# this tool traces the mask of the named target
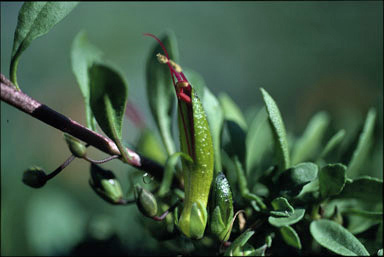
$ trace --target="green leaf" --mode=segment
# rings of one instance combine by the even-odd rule
[[[306,163],[301,163],[287,170],[282,172],[278,178],[277,183],[280,187],[283,192],[288,195],[293,196],[299,195],[304,186],[317,178],[318,169],[317,165],[309,162],[304,162]]]
[[[357,199],[365,203],[374,204],[382,203],[383,187],[383,181],[379,179],[371,177],[366,176],[353,180],[353,183],[346,183],[343,190],[337,198],[352,198]]]
[[[298,249],[301,249],[301,242],[299,237],[295,230],[292,227],[288,226],[283,226],[280,228],[280,232],[282,236],[282,237],[287,244],[294,247]]]
[[[224,256],[236,256],[236,252],[240,251],[240,248],[244,246],[250,238],[251,237],[252,237],[255,232],[256,231],[250,230],[245,230],[247,231],[243,232],[240,236],[235,239],[227,249],[224,254]]]
[[[175,144],[172,138],[172,116],[175,104],[175,98],[174,88],[171,75],[168,66],[158,62],[156,55],[163,52],[159,44],[156,44],[152,49],[148,58],[146,66],[146,82],[147,96],[151,112],[159,131],[166,150],[169,155],[175,152]],[[167,31],[164,36],[160,38],[168,52],[169,56],[173,61],[178,62],[179,56],[177,41],[173,32]]]
[[[288,217],[274,217],[270,216],[268,219],[268,222],[272,225],[278,227],[286,226],[294,224],[298,222],[303,218],[305,213],[305,209],[295,209],[292,215]]]
[[[103,64],[95,64],[89,69],[90,77],[90,103],[92,111],[100,127],[105,133],[109,137],[115,142],[122,155],[126,162],[130,159],[126,150],[121,141],[122,139],[122,125],[127,99],[127,86],[122,76],[115,70]]]
[[[182,152],[176,152],[169,156],[166,161],[164,170],[164,174],[158,193],[159,196],[165,196],[170,190],[174,173],[177,164],[180,157],[185,158],[183,159],[191,163],[193,162],[189,155],[186,154]]]
[[[86,116],[87,127],[92,130],[96,131],[96,126],[90,105],[90,82],[88,70],[93,64],[101,61],[103,52],[89,42],[85,32],[81,30],[76,36],[73,41],[71,49],[71,59],[72,71],[75,76],[80,89],[84,99],[85,104]]]
[[[383,219],[383,212],[375,212],[362,210],[354,209],[347,209],[349,210],[345,210],[344,212],[350,215],[353,215],[361,217],[375,221],[382,221]]]
[[[323,199],[332,196],[339,194],[343,189],[346,182],[346,173],[347,167],[341,164],[328,164],[328,165],[322,168],[319,173],[319,184],[320,194]]]
[[[373,137],[374,128],[376,117],[376,110],[373,108],[371,108],[368,113],[365,122],[363,130],[360,135],[358,143],[356,148],[349,163],[348,167],[347,174],[349,178],[356,178],[361,172],[361,168],[369,154],[369,152],[373,143],[374,138]]]
[[[229,143],[225,145],[225,149],[228,154],[232,157],[237,156],[242,164],[246,163],[245,162],[245,141],[246,137],[247,125],[244,116],[239,108],[231,98],[227,95],[223,93],[219,95],[219,101],[222,109],[224,113],[225,122],[227,130],[229,137]]]
[[[319,157],[319,158],[323,159],[330,153],[339,146],[340,146],[340,144],[344,138],[346,133],[344,129],[341,129],[330,139],[324,148],[322,152]]]
[[[268,114],[272,129],[275,140],[275,145],[277,153],[278,165],[281,170],[287,170],[290,166],[290,161],[289,150],[286,133],[285,127],[279,110],[277,105],[271,96],[262,87],[260,89],[263,95],[263,97]]]
[[[142,154],[147,157],[160,163],[160,164],[164,164],[166,162],[167,156],[161,142],[152,130],[147,128],[145,128],[141,130],[139,139],[136,145],[137,145],[137,150]]]
[[[222,92],[219,96],[219,101],[221,105],[224,112],[224,116],[226,120],[232,121],[238,124],[242,130],[246,131],[247,129],[247,124],[245,119],[240,109],[236,104],[227,94],[223,93]]]
[[[293,165],[304,161],[308,161],[313,159],[314,155],[320,147],[322,139],[330,120],[329,115],[325,112],[320,112],[315,114],[309,122],[302,137],[297,141],[294,147],[292,154],[292,163]]]
[[[283,217],[287,217],[291,216],[294,212],[294,208],[290,205],[287,199],[283,197],[279,197],[272,200],[271,204],[274,210],[275,211],[270,211],[270,214],[277,216]]]
[[[195,89],[198,95],[201,100],[203,107],[207,117],[212,138],[214,150],[215,173],[222,171],[221,156],[221,133],[224,120],[224,115],[219,102],[206,85],[204,80],[198,73],[191,70],[183,72],[188,79],[193,88]]]
[[[252,171],[254,167],[258,167],[263,159],[264,156],[267,151],[270,150],[271,146],[270,142],[273,140],[272,133],[270,125],[268,121],[268,116],[265,108],[262,108],[257,114],[250,125],[246,137],[246,171],[248,175]],[[255,174],[252,174],[253,177]]]
[[[68,15],[78,3],[76,2],[25,2],[19,11],[18,22],[15,32],[12,53],[10,71],[10,77],[12,82],[19,88],[17,81],[17,68],[20,56],[29,46],[33,40],[49,32],[55,24],[61,21],[64,17]]]
[[[334,221],[322,220],[313,221],[310,225],[310,231],[315,240],[321,245],[326,248],[335,253],[346,256],[370,256],[367,250],[355,236],[343,227]]]

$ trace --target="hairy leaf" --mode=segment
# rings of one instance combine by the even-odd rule
[[[324,199],[330,196],[336,195],[340,193],[343,189],[346,182],[346,173],[347,167],[341,164],[328,164],[328,165],[322,168],[319,173],[319,184],[320,194],[322,197]]]
[[[18,21],[15,33],[11,61],[10,74],[11,80],[18,88],[17,79],[17,75],[16,75],[19,59],[21,55],[29,46],[33,40],[49,32],[55,24],[61,21],[64,17],[68,15],[78,3],[76,2],[25,2],[19,12]]]
[[[329,123],[330,119],[328,114],[324,112],[320,112],[315,114],[309,122],[302,137],[297,141],[294,147],[292,154],[292,163],[293,165],[304,161],[308,161],[313,159],[314,155],[320,147],[323,136]]]
[[[289,150],[286,133],[285,127],[279,110],[277,105],[273,99],[262,87],[261,90],[270,121],[272,126],[273,134],[274,135],[279,167],[282,170],[287,170],[290,166],[290,161]]]
[[[368,113],[365,122],[363,130],[361,134],[356,148],[349,163],[348,167],[347,174],[349,178],[355,178],[361,173],[361,169],[368,155],[370,150],[373,143],[373,134],[376,117],[376,109],[371,108]]]
[[[72,71],[75,76],[85,102],[86,118],[87,127],[95,131],[96,125],[94,121],[94,117],[91,110],[90,105],[90,90],[89,75],[88,70],[93,64],[101,61],[103,52],[89,42],[86,34],[83,30],[76,35],[76,36],[72,44],[71,53],[71,57]]]
[[[174,88],[168,66],[158,62],[156,55],[164,52],[157,43],[152,49],[148,58],[146,66],[146,82],[147,96],[151,112],[157,126],[160,132],[161,138],[168,154],[169,155],[175,152],[175,144],[172,138],[172,116],[175,104],[175,97]],[[168,52],[169,58],[178,63],[179,55],[176,37],[173,32],[167,31],[164,36],[160,38]]]
[[[127,99],[127,84],[121,75],[115,70],[104,64],[95,64],[89,69],[90,77],[90,103],[92,111],[100,127],[105,133],[109,137],[115,142],[126,162],[129,158],[127,153],[121,142],[122,138],[122,125]]]
[[[321,245],[326,248],[338,254],[346,256],[370,256],[367,250],[355,236],[343,227],[337,223],[333,221],[327,220],[318,220],[314,221],[310,224],[310,231],[315,240]]]
[[[303,218],[305,213],[305,209],[295,209],[292,215],[288,217],[274,217],[270,216],[268,219],[268,222],[272,225],[277,227],[286,226],[294,224],[298,222]]]
[[[285,242],[289,245],[294,247],[298,249],[301,249],[301,242],[299,237],[297,233],[292,227],[285,225],[280,228],[280,232]]]

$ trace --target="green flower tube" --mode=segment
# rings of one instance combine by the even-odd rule
[[[189,156],[191,160],[187,158],[182,159],[182,165],[184,181],[185,198],[184,205],[178,224],[179,229],[189,238],[198,239],[203,237],[207,222],[207,209],[208,199],[213,177],[214,157],[212,139],[206,115],[202,105],[192,86],[183,73],[179,65],[170,60],[167,52],[160,40],[151,34],[145,34],[156,39],[161,45],[166,56],[157,54],[159,62],[167,64],[170,70],[178,99],[178,124],[179,128],[181,152]]]

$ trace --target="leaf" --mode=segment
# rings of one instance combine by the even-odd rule
[[[293,165],[304,161],[308,161],[313,159],[314,155],[321,145],[321,141],[328,125],[330,120],[329,115],[325,112],[320,112],[315,114],[309,122],[302,137],[297,141],[294,147],[292,154],[292,163]]]
[[[242,130],[246,131],[247,129],[247,124],[245,119],[240,109],[235,103],[227,94],[223,93],[222,92],[219,96],[219,101],[221,105],[224,112],[224,116],[226,120],[229,120],[234,122],[238,124]]]
[[[344,129],[341,129],[330,139],[324,148],[322,152],[319,157],[319,158],[323,159],[330,153],[339,146],[342,141],[344,138],[346,133]]]
[[[172,138],[172,116],[175,104],[175,98],[174,88],[168,66],[158,62],[156,54],[164,52],[157,43],[149,54],[146,66],[146,82],[147,95],[151,112],[157,126],[160,132],[161,138],[166,150],[169,155],[175,152],[175,144]],[[179,56],[178,48],[176,38],[173,32],[167,31],[164,36],[160,38],[168,52],[169,56],[173,61],[178,62]]]
[[[374,128],[376,117],[376,110],[373,108],[371,108],[368,113],[365,122],[363,130],[360,135],[358,143],[356,148],[349,163],[348,167],[347,174],[349,178],[355,178],[361,173],[361,169],[364,162],[368,156],[371,147],[373,143],[373,136]]]
[[[337,198],[352,198],[357,199],[365,203],[375,204],[382,203],[383,187],[383,181],[379,179],[371,177],[366,176],[353,180],[353,183],[346,183],[343,190]]]
[[[170,190],[171,185],[175,169],[177,164],[180,157],[184,158],[185,160],[189,162],[193,162],[189,155],[186,154],[182,152],[176,152],[169,156],[166,161],[164,170],[164,174],[158,193],[159,196],[165,196]]]
[[[288,217],[274,217],[270,216],[268,219],[268,222],[272,225],[278,227],[286,226],[294,224],[298,222],[303,218],[305,213],[305,209],[295,209],[292,215]]]
[[[317,178],[318,169],[317,165],[309,162],[304,162],[306,163],[301,163],[287,170],[282,172],[278,178],[277,183],[280,187],[282,191],[286,194],[290,196],[294,196],[299,195],[305,185],[313,181]]]
[[[274,211],[270,211],[271,214],[277,216],[283,217],[287,217],[291,216],[294,212],[294,208],[290,205],[287,199],[283,197],[277,197],[279,198],[275,198],[271,203],[272,207],[273,207]]]
[[[241,247],[243,247],[247,242],[253,235],[256,232],[252,230],[247,230],[240,235],[240,236],[235,239],[227,249],[224,254],[224,256],[235,256],[237,251],[239,251]]]
[[[333,252],[341,255],[348,256],[354,256],[358,255],[363,256],[370,256],[367,250],[355,236],[343,227],[337,223],[333,221],[327,220],[321,219],[323,220],[312,221],[310,225],[310,231],[313,237],[319,244]]]
[[[184,72],[184,73],[193,87],[196,91],[201,101],[208,120],[209,126],[211,133],[214,149],[215,174],[222,171],[221,156],[221,133],[224,120],[224,115],[219,102],[206,85],[204,80],[198,73],[191,70]]]
[[[268,116],[265,108],[262,108],[257,114],[250,125],[246,137],[246,170],[248,175],[252,171],[254,167],[258,167],[263,159],[264,156],[267,151],[270,150],[271,146],[270,142],[273,140],[272,133],[270,125],[268,121]],[[253,177],[256,174],[252,174]]]
[[[137,149],[140,153],[149,158],[160,163],[160,164],[164,164],[167,160],[167,156],[161,143],[161,142],[152,130],[147,128],[145,128],[141,130],[139,139],[136,145],[137,145]]]
[[[225,122],[227,130],[229,137],[229,143],[225,147],[226,152],[232,157],[237,156],[242,164],[246,163],[245,162],[245,141],[246,137],[247,125],[244,117],[240,109],[235,103],[228,95],[224,94],[219,94],[219,101],[222,109],[224,113]]]
[[[319,184],[320,194],[323,199],[332,196],[339,194],[343,189],[346,182],[346,173],[347,167],[341,164],[328,164],[328,165],[322,168],[319,173]]]
[[[17,68],[20,56],[29,46],[33,40],[47,33],[52,29],[54,25],[61,21],[64,17],[68,15],[78,3],[76,2],[25,2],[19,12],[18,21],[15,33],[11,60],[10,73],[11,80],[16,86],[18,89],[17,76]]]
[[[262,87],[260,89],[263,95],[263,97],[268,114],[272,129],[275,140],[275,145],[277,153],[278,165],[281,170],[287,170],[290,166],[290,161],[289,150],[286,133],[285,127],[279,110],[277,105],[271,96]]]
[[[127,161],[130,159],[125,148],[121,143],[122,135],[122,125],[127,99],[127,86],[122,76],[115,70],[103,64],[95,64],[89,69],[90,77],[90,105],[93,113],[100,127],[105,133],[109,137],[115,142],[123,157]]]
[[[285,242],[289,245],[294,247],[298,249],[301,249],[301,242],[299,237],[295,230],[292,227],[288,226],[283,226],[280,228],[280,232]]]
[[[95,132],[96,126],[92,112],[90,106],[90,90],[89,75],[88,70],[93,64],[101,61],[103,52],[89,42],[85,32],[81,30],[76,36],[72,44],[71,51],[71,57],[72,71],[74,74],[84,99],[85,104],[86,116],[87,127]]]
[[[354,209],[348,209],[350,210],[345,210],[344,212],[350,215],[354,215],[368,219],[375,221],[382,221],[383,219],[383,212],[375,212],[362,210]]]

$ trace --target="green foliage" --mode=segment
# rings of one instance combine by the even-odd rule
[[[76,2],[25,2],[21,8],[19,13],[17,26],[15,32],[12,54],[12,57],[10,71],[11,80],[16,86],[18,89],[17,76],[17,69],[20,56],[29,46],[33,40],[48,33],[52,28],[55,25],[71,12],[78,3]]]
[[[335,222],[328,220],[319,220],[311,222],[310,229],[312,235],[317,242],[324,247],[338,254],[346,256],[368,256],[369,254],[365,248],[355,236],[347,230],[340,225]]]
[[[290,253],[301,255],[316,255],[331,252],[342,255],[357,255],[382,254],[382,237],[369,235],[380,235],[383,226],[382,213],[383,180],[366,175],[365,164],[372,160],[370,153],[374,143],[376,112],[374,108],[369,110],[355,149],[341,148],[349,128],[333,131],[331,116],[322,110],[311,118],[305,130],[297,140],[288,140],[286,129],[281,113],[274,99],[264,88],[260,89],[265,106],[255,111],[256,115],[246,120],[240,108],[227,94],[221,93],[218,98],[210,91],[200,74],[193,71],[183,72],[177,63],[179,54],[175,35],[169,30],[161,39],[169,54],[170,59],[161,64],[156,56],[164,51],[158,44],[149,50],[146,66],[147,94],[150,110],[161,138],[161,145],[154,131],[146,127],[140,128],[136,149],[142,154],[164,165],[163,174],[146,189],[133,181],[141,176],[133,173],[130,184],[136,184],[131,191],[142,217],[140,224],[172,254],[198,254],[202,251],[231,256],[243,255],[248,256],[280,255]],[[129,163],[130,158],[123,144],[123,122],[127,100],[127,86],[123,75],[102,60],[102,52],[88,41],[85,32],[79,32],[73,42],[71,52],[72,69],[84,98],[87,127],[96,131],[95,120],[106,135],[114,141],[119,149],[125,162]],[[20,55],[28,47],[32,40],[46,33],[72,10],[77,3],[39,3],[25,3],[20,11],[12,55],[11,78],[16,84],[16,70]],[[90,187],[103,199],[112,204],[128,204],[121,185],[113,172],[91,163]],[[47,176],[41,168],[31,168],[24,173],[23,182],[32,187],[38,188],[45,184]],[[85,158],[85,146],[77,139],[65,134],[66,141],[73,155]],[[173,115],[177,104],[180,145],[177,151],[175,142],[176,134],[172,129],[176,122]],[[337,158],[352,152],[348,166],[342,159],[329,163],[328,157]],[[163,217],[157,216],[160,211],[165,213]],[[327,135],[334,135],[324,142]]]

